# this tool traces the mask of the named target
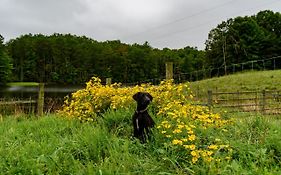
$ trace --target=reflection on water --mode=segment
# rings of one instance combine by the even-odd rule
[[[85,87],[81,86],[70,86],[48,85],[44,87],[44,112],[51,113],[49,112],[54,112],[61,108],[63,104],[64,101],[64,97],[71,94],[71,93],[83,88]],[[18,101],[26,101],[33,100],[37,101],[38,97],[39,87],[37,86],[9,86],[5,87],[0,87],[0,105],[2,103],[1,102]],[[0,106],[0,115],[10,115],[18,112],[31,113],[35,113],[37,109],[37,104],[35,103],[29,103],[13,105],[3,105],[3,102]]]
[[[37,96],[38,94],[39,89],[38,86],[9,86],[5,87],[0,87],[0,98],[32,98]],[[48,85],[44,87],[45,97],[53,97],[62,98],[67,95],[71,94],[71,93],[83,88],[83,86],[71,86],[53,85]]]

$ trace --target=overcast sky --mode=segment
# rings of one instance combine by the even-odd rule
[[[40,33],[48,35],[55,33],[69,33],[79,35],[84,35],[99,41],[112,40],[118,39],[126,43],[143,43],[147,40],[152,47],[159,48],[167,47],[170,48],[182,48],[186,46],[198,47],[200,49],[204,49],[204,44],[207,38],[209,31],[223,21],[238,16],[252,15],[262,10],[270,10],[277,12],[281,12],[281,0],[0,0],[0,33],[5,39],[5,41],[30,33],[35,34]]]

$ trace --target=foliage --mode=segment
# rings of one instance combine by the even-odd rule
[[[147,41],[143,44],[125,44],[118,40],[100,42],[83,36],[79,36],[68,34],[55,34],[48,36],[40,34],[30,34],[24,35],[10,41],[5,45],[14,66],[13,73],[13,81],[32,81],[36,82],[43,81],[48,83],[81,84],[89,79],[93,76],[98,76],[103,80],[111,76],[114,82],[131,83],[142,82],[154,79],[162,79],[165,75],[165,62],[174,62],[174,69],[175,79],[180,79],[189,73],[201,70],[211,70],[195,77],[190,76],[189,80],[197,80],[212,76],[216,74],[215,69],[220,69],[233,64],[242,63],[253,60],[261,60],[274,57],[281,55],[280,48],[281,43],[280,26],[281,16],[279,12],[274,12],[267,10],[260,12],[253,16],[237,17],[223,22],[209,32],[205,51],[201,51],[195,48],[189,46],[178,49],[163,48],[163,49],[152,48]],[[280,67],[280,63],[272,63],[266,67],[271,68]],[[257,69],[264,66],[262,60],[256,68]],[[228,68],[226,73],[230,73]]]
[[[10,78],[12,69],[11,60],[9,56],[8,56],[4,47],[3,42],[4,38],[0,35],[0,85],[3,84],[5,84]]]
[[[206,42],[206,53],[208,65],[213,68],[217,68],[228,65],[246,62],[252,60],[259,60],[263,59],[270,58],[281,55],[280,49],[281,31],[280,33],[281,21],[281,14],[278,12],[275,13],[271,11],[260,11],[257,15],[241,17],[237,17],[233,19],[229,19],[223,22],[209,32],[208,40]]]
[[[219,114],[214,114],[206,107],[192,105],[191,100],[193,96],[187,84],[174,85],[172,81],[164,81],[158,86],[153,86],[148,84],[144,84],[140,86],[130,87],[123,87],[119,84],[115,84],[108,86],[102,86],[99,79],[94,77],[91,81],[88,82],[85,89],[73,93],[71,98],[66,100],[63,109],[60,113],[69,118],[77,118],[82,121],[96,121],[100,118],[101,112],[108,110],[131,109],[134,103],[132,97],[134,94],[140,91],[145,91],[150,93],[154,98],[151,106],[153,113],[157,115],[158,124],[156,132],[162,133],[158,139],[163,140],[164,146],[168,147],[168,148],[180,150],[182,154],[178,156],[183,160],[191,163],[217,161],[221,159],[230,159],[231,155],[231,150],[230,146],[220,141],[219,137],[208,137],[208,133],[212,131],[228,131],[224,128],[230,123],[230,120],[222,119]]]
[[[14,77],[14,81],[32,81],[37,82],[42,81],[47,82],[69,84],[81,84],[87,81],[93,76],[97,76],[103,79],[110,77],[116,82],[129,83],[133,83],[150,79],[161,78],[165,75],[165,62],[170,60],[174,62],[177,73],[193,71],[193,69],[201,68],[204,57],[203,51],[199,51],[195,48],[189,47],[177,50],[165,49],[161,50],[152,48],[147,42],[143,44],[133,44],[131,45],[122,43],[118,40],[112,41],[99,42],[89,38],[71,35],[54,34],[50,36],[46,36],[41,34],[35,35],[28,34],[9,41],[6,45],[9,54],[13,60],[14,68],[13,73]]]

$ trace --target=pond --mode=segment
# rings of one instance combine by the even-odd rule
[[[38,92],[39,90],[38,86],[8,86],[4,87],[0,87],[0,98],[35,98],[38,96]],[[84,88],[83,86],[79,85],[45,85],[44,89],[45,97],[62,98],[80,89]]]
[[[8,86],[4,87],[0,87],[0,115],[4,113],[4,112],[9,114],[16,110],[26,111],[30,113],[36,112],[36,103],[30,103],[11,105],[3,105],[3,102],[12,101],[25,101],[30,100],[37,101],[38,97],[39,87],[37,86]],[[65,97],[76,91],[81,89],[85,87],[78,85],[45,85],[44,90],[44,108],[45,112],[53,112],[61,108],[63,104],[64,98]],[[1,104],[2,101],[2,106]]]

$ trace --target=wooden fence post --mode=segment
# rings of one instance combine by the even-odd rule
[[[166,80],[168,80],[173,79],[173,62],[166,62]]]
[[[208,90],[208,105],[209,109],[212,107],[213,103],[213,95],[212,90]]]
[[[237,107],[243,107],[239,105],[243,104],[241,102],[240,95],[240,91],[238,89],[236,95],[237,93]]]
[[[112,82],[112,78],[106,78],[106,85],[110,86]]]
[[[262,104],[261,105],[262,109],[262,113],[265,114],[266,112],[266,107],[265,109],[266,103],[266,92],[264,89],[262,92],[262,98],[261,102]]]
[[[44,101],[44,83],[39,83],[39,89],[38,96],[38,100],[37,104],[38,104],[37,108],[37,112],[38,116],[42,116],[43,115]]]
[[[258,92],[255,92],[255,110],[257,113],[259,108],[258,99]]]

